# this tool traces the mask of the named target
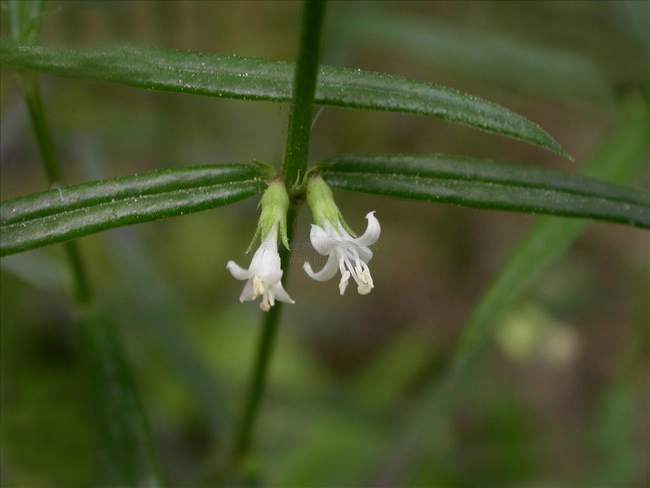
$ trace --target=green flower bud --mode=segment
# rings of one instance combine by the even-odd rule
[[[354,234],[344,220],[340,211],[334,200],[333,194],[330,188],[321,176],[312,176],[307,183],[307,201],[312,213],[313,219],[316,224],[324,228],[327,227],[326,223],[329,223],[335,230],[342,226],[353,235]]]
[[[289,206],[289,197],[282,181],[276,180],[270,183],[264,193],[260,201],[261,213],[255,234],[247,252],[251,250],[258,241],[264,241],[270,232],[277,226],[282,243],[289,250],[289,246],[287,232],[287,213]]]

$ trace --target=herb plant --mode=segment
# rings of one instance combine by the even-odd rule
[[[619,225],[650,229],[650,199],[646,193],[624,185],[637,171],[647,149],[648,114],[645,102],[633,104],[620,131],[611,136],[604,151],[576,175],[573,159],[557,140],[536,123],[500,105],[450,88],[393,75],[321,64],[322,31],[326,20],[326,0],[304,0],[296,63],[128,46],[87,49],[54,47],[37,42],[43,4],[37,0],[16,0],[7,2],[11,35],[0,40],[1,69],[15,72],[28,110],[49,189],[4,201],[0,204],[0,254],[4,257],[56,244],[62,244],[73,278],[74,294],[87,370],[92,379],[108,464],[103,481],[116,486],[161,486],[166,484],[134,378],[109,315],[95,299],[77,238],[116,228],[222,207],[250,198],[259,198],[260,217],[249,250],[254,251],[249,267],[240,266],[234,258],[223,265],[243,286],[240,302],[259,301],[262,322],[249,385],[229,449],[210,460],[197,484],[247,478],[254,439],[283,308],[302,299],[300,289],[294,289],[287,276],[298,212],[308,206],[314,221],[309,230],[312,247],[325,258],[323,267],[304,261],[305,274],[318,281],[328,281],[338,275],[341,296],[351,286],[361,295],[371,294],[377,284],[371,273],[372,246],[392,229],[381,226],[382,215],[370,208],[358,213],[367,219],[367,230],[358,236],[346,221],[336,201],[339,190],[483,209],[543,215],[514,251],[464,325],[456,351],[442,373],[425,384],[412,410],[397,427],[395,449],[411,452],[414,444],[431,442],[437,436],[437,418],[450,408],[453,390],[476,371],[479,354],[487,346],[490,327],[585,230],[589,219]],[[284,159],[280,164],[223,162],[218,164],[162,169],[68,186],[48,122],[57,114],[46,114],[38,74],[119,84],[141,89],[202,96],[290,103]],[[538,147],[555,155],[566,171],[445,154],[399,154],[337,155],[322,161],[310,161],[309,152],[316,105],[420,115],[459,125],[458,131],[475,129]],[[418,462],[417,456],[407,456],[408,462],[395,468],[378,460],[377,471],[385,470],[389,480]],[[395,23],[381,30],[388,37],[406,35]],[[381,251],[374,260],[391,259]]]

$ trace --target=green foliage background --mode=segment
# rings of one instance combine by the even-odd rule
[[[289,290],[298,303],[286,308],[255,441],[255,457],[238,477],[256,476],[264,486],[519,486],[545,483],[596,486],[640,486],[648,480],[648,307],[650,262],[648,232],[618,225],[582,222],[394,200],[337,191],[336,196],[350,226],[360,231],[366,211],[376,209],[384,230],[371,266],[377,287],[370,296],[338,295],[336,284],[311,282],[300,269],[304,260],[317,260],[308,242],[309,212],[299,215]],[[323,39],[323,63],[387,72],[459,88],[510,108],[545,127],[577,160],[574,164],[531,146],[423,117],[327,108],[318,113],[312,132],[311,160],[352,153],[450,153],[576,172],[589,165],[599,178],[626,176],[633,188],[650,188],[646,135],[638,114],[647,110],[649,43],[645,2],[331,2]],[[115,332],[123,343],[169,486],[195,486],[211,472],[229,442],[240,412],[259,326],[257,308],[238,304],[239,284],[224,271],[227,259],[241,260],[256,225],[255,199],[232,206],[98,234],[79,240],[99,302],[110,312]],[[75,314],[67,304],[61,248],[54,246],[2,259],[0,304],[2,362],[1,485],[86,486],[96,483],[106,457],[87,369],[88,359]],[[288,110],[286,105],[150,92],[111,84],[42,76],[44,106],[68,184],[161,168],[258,160],[276,164],[282,159]],[[85,47],[115,42],[294,61],[300,10],[298,2],[80,2],[46,1],[42,39],[45,44]],[[45,189],[37,150],[13,71],[0,71],[2,201]],[[456,346],[473,341],[461,332],[483,319],[480,351],[464,374],[448,376],[460,360]],[[497,275],[502,277],[501,293],[481,299]],[[6,4],[2,4],[3,37],[7,32]],[[525,246],[537,241],[537,255]]]

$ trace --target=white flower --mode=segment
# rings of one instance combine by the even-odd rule
[[[313,271],[310,263],[305,262],[303,268],[310,277],[318,281],[328,281],[336,275],[337,269],[341,274],[341,279],[339,285],[339,289],[341,296],[345,293],[350,277],[356,282],[358,293],[364,295],[370,293],[374,285],[367,262],[371,260],[373,253],[368,247],[376,242],[380,235],[380,224],[372,211],[365,216],[368,221],[367,228],[363,235],[358,238],[352,237],[345,229],[343,225],[339,222],[336,229],[329,221],[325,222],[324,228],[316,224],[312,224],[310,236],[311,243],[319,254],[329,256],[325,266],[318,272]]]
[[[242,268],[233,261],[228,261],[226,267],[236,279],[247,281],[240,296],[240,302],[251,301],[261,297],[260,307],[263,311],[267,311],[275,304],[275,300],[291,304],[295,303],[284,289],[281,280],[283,273],[277,243],[277,231],[278,227],[277,222],[271,229],[256,251],[248,269]]]

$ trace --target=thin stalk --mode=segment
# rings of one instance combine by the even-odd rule
[[[59,185],[61,178],[61,171],[54,144],[45,117],[39,84],[36,77],[26,77],[21,79],[23,95],[27,107],[41,157],[41,161],[49,187],[55,187]],[[44,3],[40,0],[11,0],[8,4],[10,27],[10,34],[13,39],[22,40],[26,42],[36,42],[41,24]],[[91,302],[92,292],[78,247],[75,242],[64,243],[64,251],[71,271],[75,301],[79,305],[85,305]]]
[[[149,486],[160,486],[162,477],[151,438],[150,430],[125,355],[113,326],[91,305],[93,299],[91,286],[76,242],[70,241],[63,244],[64,250],[71,274],[75,302],[80,313],[79,330],[90,384],[94,387],[106,452],[103,459],[107,460],[104,475],[108,484],[130,486],[141,485],[144,481]],[[57,187],[62,174],[54,144],[46,120],[37,79],[28,79],[24,87],[24,97],[28,106],[31,122],[33,126],[47,180],[50,187]]]
[[[31,123],[36,137],[41,157],[41,162],[43,166],[49,186],[55,186],[59,184],[61,179],[61,172],[51,135],[45,119],[43,105],[38,81],[33,76],[30,80],[25,80],[25,84],[23,92],[28,109]]]
[[[24,89],[24,96],[28,109],[31,123],[33,127],[39,149],[41,160],[49,186],[57,187],[61,179],[61,170],[52,138],[45,117],[38,81],[33,78],[26,82]],[[77,243],[73,241],[63,244],[64,250],[71,272],[75,299],[78,305],[85,305],[91,302],[92,296],[92,291]]]
[[[106,479],[110,485],[129,486],[159,486],[161,475],[151,439],[150,430],[125,357],[114,328],[94,307],[87,306],[92,302],[92,292],[77,244],[72,241],[64,244],[64,250],[72,276],[75,300],[79,314],[79,330],[90,383],[95,389],[97,408],[101,413],[101,420],[104,427],[104,452],[102,457],[106,462]],[[58,187],[61,177],[61,171],[55,147],[46,119],[37,78],[22,78],[23,96],[27,105],[46,178],[50,187]],[[9,3],[12,36],[35,43],[38,34],[43,6],[41,0],[15,0]]]
[[[305,0],[303,10],[298,59],[294,76],[292,101],[288,124],[288,132],[283,167],[284,179],[289,194],[306,170],[309,150],[312,110],[319,64],[320,43],[325,7],[325,0]],[[279,302],[272,309],[264,315],[244,410],[237,433],[232,460],[233,464],[245,460],[250,450],[256,421],[265,389],[272,355],[279,326],[282,306]],[[300,198],[292,198],[287,218],[288,237],[291,244],[296,213],[300,202]],[[285,288],[291,255],[290,251],[282,247],[280,252]]]
[[[261,327],[254,364],[250,380],[246,402],[236,439],[233,458],[234,463],[245,459],[250,449],[253,430],[267,381],[269,368],[283,306],[279,301],[269,311],[263,315]],[[281,246],[280,253],[283,273],[283,284],[286,284],[290,255],[290,251]],[[292,241],[295,218],[295,210],[291,209],[288,214],[287,219],[288,239]]]
[[[312,108],[316,86],[320,55],[320,42],[325,9],[325,0],[305,0],[302,21],[299,50],[294,77],[293,88],[293,95],[289,118],[287,138],[283,168],[285,180],[289,190],[296,184],[306,171],[309,149],[310,133],[312,122]]]

